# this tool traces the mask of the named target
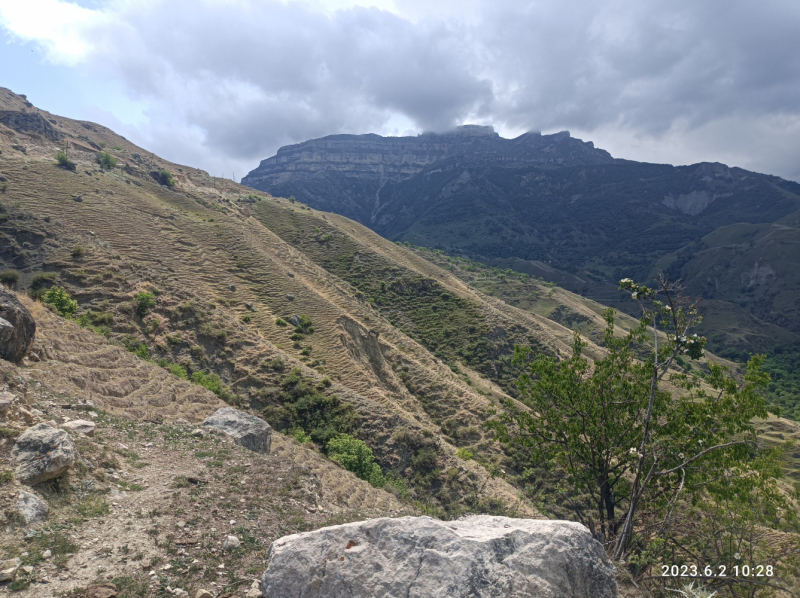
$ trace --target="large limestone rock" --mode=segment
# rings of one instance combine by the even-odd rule
[[[31,485],[38,483],[60,476],[76,462],[78,452],[72,439],[66,431],[54,428],[44,423],[40,423],[26,430],[18,439],[12,451],[12,456],[16,462],[15,476],[20,482]]]
[[[36,495],[30,492],[22,491],[18,498],[17,505],[17,510],[20,515],[27,525],[33,525],[45,521],[49,513],[49,507],[47,503]]]
[[[615,570],[602,548],[582,525],[570,522],[517,519],[482,515],[446,522],[426,517],[383,518],[324,528],[315,531],[287,536],[272,542],[268,566],[261,583],[262,595],[269,598],[347,596],[351,598],[495,598],[614,598],[616,594]]]
[[[0,285],[0,358],[10,361],[18,362],[29,353],[34,340],[36,324],[28,309],[20,303],[15,294],[9,291]]]
[[[204,421],[203,425],[231,436],[237,444],[255,452],[267,454],[270,450],[272,429],[266,421],[227,406],[218,410]]]

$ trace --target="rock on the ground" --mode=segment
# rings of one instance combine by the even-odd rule
[[[74,442],[66,431],[54,428],[44,423],[40,423],[27,429],[17,440],[12,452],[12,456],[16,463],[15,476],[21,482],[27,484],[36,484],[59,476],[75,464],[78,454]]]
[[[87,587],[83,594],[87,598],[116,598],[118,594],[116,585],[112,583],[100,583],[98,584],[93,584]]]
[[[195,598],[213,598],[213,594],[210,592],[204,589],[199,589],[195,595]]]
[[[27,525],[31,525],[42,522],[46,519],[49,513],[49,507],[47,503],[36,495],[25,491],[21,491],[17,501],[16,507],[18,512]]]
[[[64,423],[61,427],[80,434],[88,436],[93,436],[95,431],[96,425],[94,422],[86,420],[72,420]]]
[[[0,391],[0,414],[4,414],[9,411],[14,400],[14,396],[9,392],[5,391]]]
[[[33,343],[36,329],[36,323],[29,311],[18,299],[16,294],[6,289],[0,285],[0,358],[14,362],[19,362],[28,354]]]
[[[21,565],[21,561],[19,558],[15,558],[0,562],[0,582],[7,581],[12,581],[15,577]]]
[[[255,452],[267,454],[270,450],[272,429],[266,421],[227,406],[218,410],[204,421],[203,425],[231,436],[237,444]]]
[[[223,545],[223,549],[228,550],[232,550],[239,547],[241,543],[240,542],[239,538],[233,535],[228,535]]]
[[[601,546],[582,525],[573,522],[518,519],[480,515],[456,521],[443,522],[427,517],[382,518],[329,527],[281,538],[272,543],[268,566],[261,583],[262,596],[301,596],[311,598],[334,596],[400,598],[423,598],[434,596],[453,598],[492,598],[498,596],[509,598],[614,598],[616,594],[615,570]]]

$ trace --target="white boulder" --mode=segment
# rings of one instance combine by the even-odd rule
[[[565,521],[531,520],[482,515],[446,522],[424,517],[382,518],[329,527],[277,539],[271,546],[268,566],[261,583],[261,595],[276,598],[299,596],[306,598],[345,596],[354,598],[426,598],[437,596],[452,598],[529,598],[614,598],[616,594],[615,570],[601,546],[581,524]]]
[[[47,503],[36,495],[25,491],[21,491],[16,506],[18,512],[27,525],[31,525],[42,522],[46,519],[49,513],[49,507]]]
[[[72,420],[64,423],[61,427],[74,432],[87,436],[93,436],[95,431],[96,425],[94,422],[80,419],[78,420]]]

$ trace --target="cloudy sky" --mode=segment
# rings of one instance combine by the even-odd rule
[[[0,85],[25,94],[37,106],[57,114],[102,123],[163,157],[237,179],[283,145],[333,133],[415,134],[466,123],[491,124],[506,138],[531,130],[554,132],[565,129],[621,158],[678,164],[715,160],[800,181],[800,3],[796,0],[543,0],[531,1],[475,0],[93,0],[0,0]]]

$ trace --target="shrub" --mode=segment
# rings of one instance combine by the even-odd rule
[[[52,305],[61,316],[67,317],[74,313],[78,307],[77,301],[72,299],[67,291],[63,288],[55,286],[46,291],[42,301],[47,304]]]
[[[383,487],[385,479],[379,465],[375,463],[373,451],[362,441],[345,434],[340,434],[328,442],[327,447],[328,457],[370,484],[376,487]]]
[[[176,363],[168,362],[165,360],[160,360],[159,365],[169,371],[174,375],[184,380],[188,379],[188,373],[184,367]]]
[[[171,188],[175,186],[176,181],[170,171],[166,169],[162,168],[158,173],[157,181],[161,184],[167,186]]]
[[[117,160],[114,156],[109,153],[104,151],[105,152],[99,152],[96,157],[97,163],[100,165],[101,169],[107,170],[111,170],[117,167]]]
[[[76,165],[64,151],[60,151],[55,154],[55,158],[59,166],[67,170],[73,171],[76,170]]]
[[[291,195],[288,199],[289,202],[293,204],[296,202],[296,199],[294,195]]]
[[[74,246],[71,252],[71,256],[74,258],[80,258],[84,256],[86,252],[84,247],[80,246],[81,245],[77,245],[75,246]]]
[[[471,451],[463,447],[458,449],[456,453],[457,457],[465,461],[468,461],[472,459],[474,455]]]
[[[251,321],[251,317],[249,314],[245,314],[242,318],[242,321],[245,323],[250,323]]]
[[[47,273],[43,272],[35,275],[32,279],[31,284],[31,288],[35,290],[41,289],[45,287],[49,288],[55,283],[56,274],[51,272]]]
[[[207,374],[201,371],[195,371],[191,377],[191,381],[199,385],[204,387],[212,392],[227,403],[235,405],[239,405],[240,398],[236,395],[224,384],[219,376],[215,373],[211,373]]]
[[[10,288],[14,288],[16,287],[20,277],[20,274],[17,270],[10,269],[0,272],[0,283]]]
[[[279,326],[284,327],[288,325],[286,321],[281,318],[277,318],[275,322],[275,324]]]
[[[314,332],[314,329],[312,325],[312,322],[309,316],[303,314],[299,316],[300,323],[294,329],[295,332],[301,334],[310,334]]]
[[[135,312],[140,317],[145,317],[156,304],[154,293],[142,291],[136,294],[134,298],[135,304]]]

